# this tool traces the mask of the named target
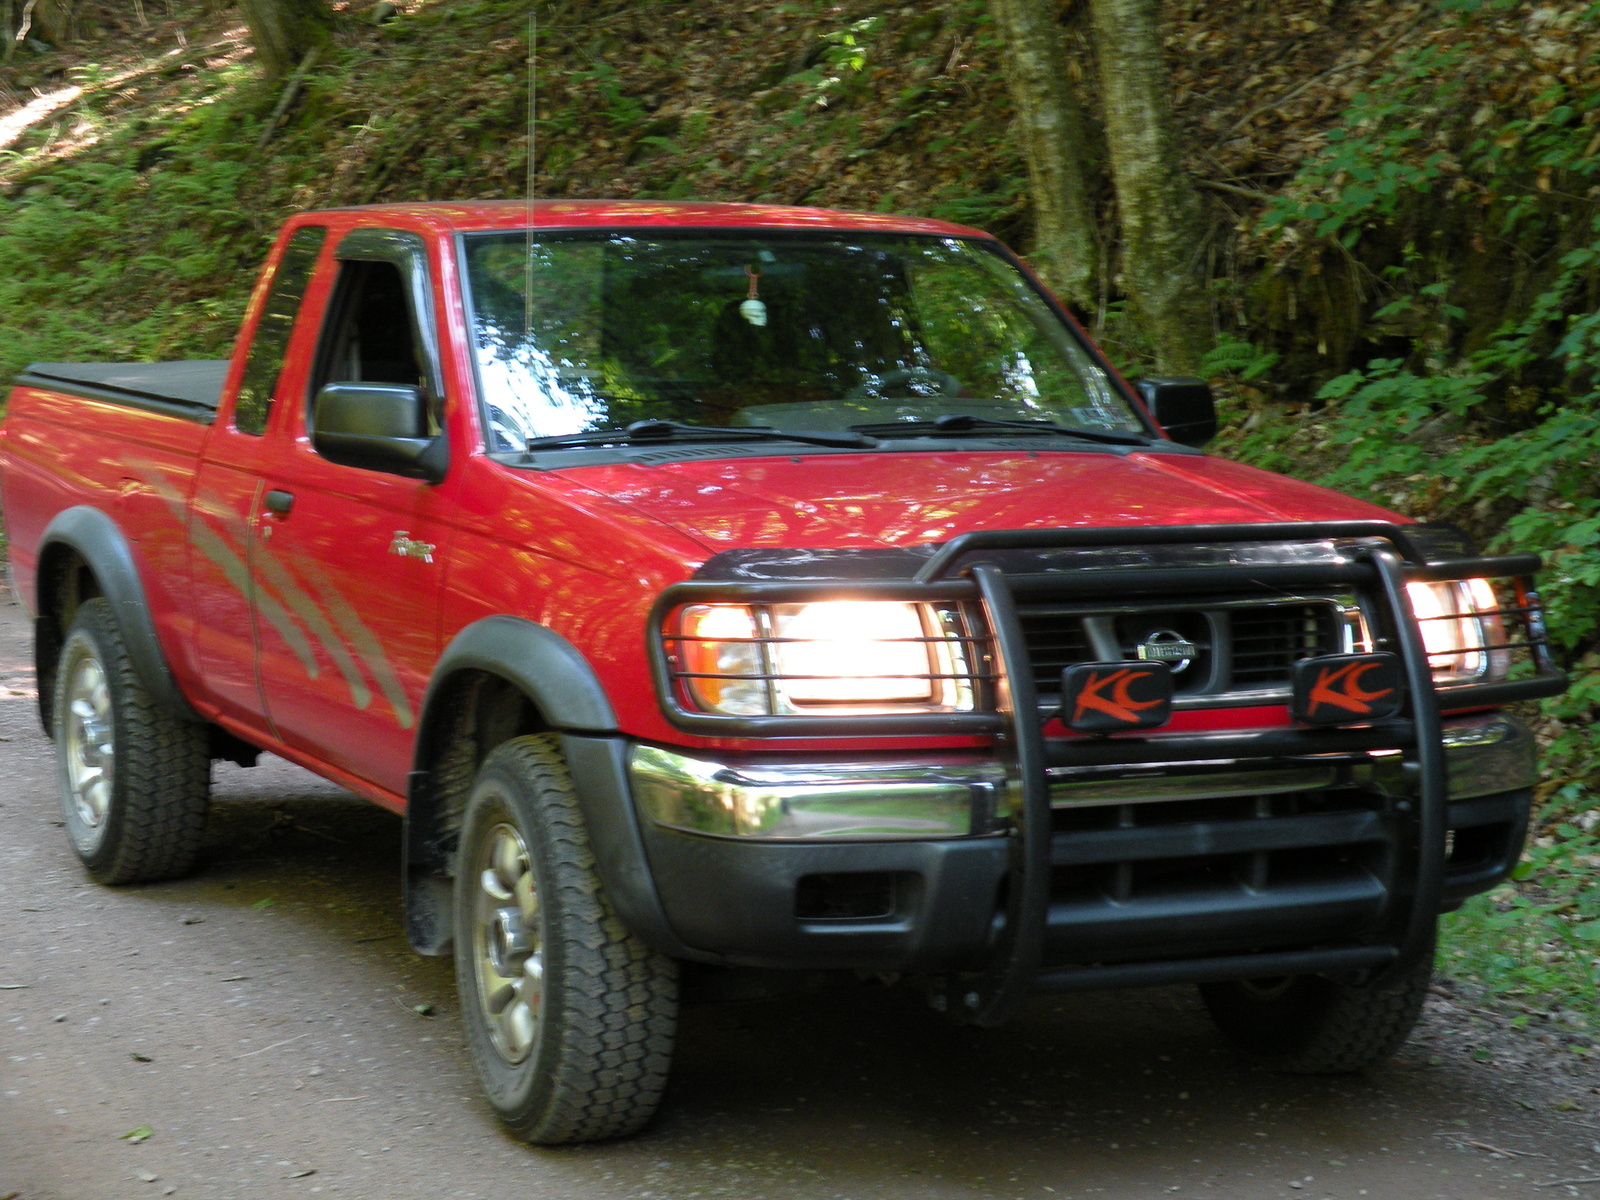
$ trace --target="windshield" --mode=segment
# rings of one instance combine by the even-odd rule
[[[519,233],[468,236],[466,271],[476,356],[491,451],[521,450],[529,439],[620,428],[645,419],[717,427],[775,426],[793,430],[842,430],[857,425],[930,421],[953,414],[1139,433],[1145,428],[1067,327],[1013,266],[983,242],[949,238],[842,233],[828,235],[698,231],[687,237],[651,232]]]

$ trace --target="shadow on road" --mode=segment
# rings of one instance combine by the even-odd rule
[[[1435,1158],[1456,1159],[1498,1082],[1460,1055],[1441,1060],[1428,1046],[1410,1046],[1389,1066],[1359,1078],[1283,1078],[1242,1062],[1223,1049],[1191,988],[1039,999],[1001,1030],[960,1029],[935,1014],[909,990],[866,986],[855,990],[689,1009],[684,1014],[673,1082],[659,1122],[634,1141],[562,1151],[520,1150],[534,1160],[625,1177],[657,1195],[863,1194],[1052,1195],[1126,1177],[1190,1188],[1209,1178],[1260,1179],[1279,1195],[1285,1179],[1300,1182],[1306,1194],[1356,1194],[1344,1184],[1395,1168],[1432,1171]],[[414,959],[405,946],[399,910],[400,821],[317,780],[221,769],[203,871],[196,879],[138,891],[141,902],[172,909],[240,913],[263,906],[326,955],[367,951],[369,968],[407,998],[423,994],[440,1010],[431,1030],[450,1041],[458,1037],[448,963]],[[468,1102],[482,1118],[481,1134],[501,1142],[480,1103]]]

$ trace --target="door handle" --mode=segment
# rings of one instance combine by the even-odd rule
[[[291,492],[276,489],[267,491],[264,498],[264,503],[267,510],[276,514],[285,515],[289,514],[293,506],[294,496]]]

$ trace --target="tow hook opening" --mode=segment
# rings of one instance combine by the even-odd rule
[[[855,921],[892,918],[910,902],[919,877],[912,872],[847,872],[805,875],[797,881],[795,891],[795,916],[801,921]]]

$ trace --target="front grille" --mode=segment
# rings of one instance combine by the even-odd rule
[[[1245,607],[1229,611],[1232,635],[1231,680],[1235,689],[1275,687],[1287,683],[1292,663],[1304,658],[1339,653],[1342,649],[1334,609],[1328,604],[1304,603]]]
[[[1019,614],[1037,686],[1042,690],[1054,692],[1059,689],[1061,672],[1064,668],[1077,663],[1097,660],[1081,617],[1030,611],[1025,608]]]
[[[1109,612],[1086,612],[1043,603],[1019,604],[1019,614],[1037,692],[1045,699],[1059,694],[1061,670],[1075,663],[1138,659],[1141,643],[1183,641],[1195,646],[1195,656],[1174,672],[1175,692],[1180,697],[1288,688],[1292,663],[1304,658],[1344,652],[1340,606],[1332,600],[1287,601],[1174,609],[1135,608]]]

